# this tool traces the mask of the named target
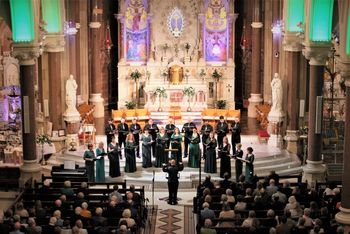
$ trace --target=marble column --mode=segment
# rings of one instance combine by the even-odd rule
[[[93,8],[92,12],[91,21],[89,25],[91,31],[90,35],[91,49],[91,78],[90,82],[91,92],[89,102],[95,106],[94,114],[93,112],[96,131],[96,135],[104,135],[104,100],[101,93],[102,89],[102,80],[101,63],[100,65],[101,59],[101,33],[102,35],[101,28],[100,18],[101,13],[98,11],[102,11],[102,5],[100,0],[94,0]]]
[[[345,116],[344,139],[343,167],[342,184],[342,198],[341,203],[340,212],[336,214],[335,218],[337,222],[345,225],[348,232],[350,229],[350,195],[349,197],[350,191],[350,170],[346,170],[350,167],[350,61],[347,63],[342,63],[343,70],[340,73],[345,80],[346,88]]]
[[[286,73],[287,89],[287,113],[288,117],[287,124],[287,129],[285,139],[287,143],[287,150],[293,153],[297,153],[298,141],[299,138],[298,133],[299,123],[298,125],[299,115],[299,87],[300,83],[299,79],[301,66],[301,54],[302,46],[301,48],[300,38],[294,33],[290,33],[286,32],[284,39],[284,50],[286,54],[286,61],[287,69]]]
[[[255,106],[259,104],[263,101],[261,93],[261,37],[263,24],[261,21],[261,0],[254,0],[253,15],[253,21],[251,25],[252,27],[252,54],[251,89],[251,94],[249,99],[248,113],[248,117],[252,118],[256,118],[256,110]]]
[[[24,184],[28,179],[32,178],[37,180],[41,178],[41,172],[42,168],[37,159],[36,148],[36,133],[35,88],[35,65],[37,57],[39,57],[39,47],[20,47],[16,50],[16,45],[12,54],[19,60],[20,68],[20,81],[21,89],[22,111],[21,115],[22,119],[22,135],[23,157],[23,164],[20,169],[21,173],[20,180],[20,187],[24,186]]]
[[[303,181],[307,180],[310,184],[316,181],[325,181],[325,171],[326,169],[322,161],[321,151],[322,145],[322,107],[319,109],[317,109],[317,96],[323,96],[323,81],[324,67],[328,58],[328,54],[331,48],[329,44],[325,44],[324,46],[310,46],[306,45],[305,50],[304,48],[303,53],[310,62],[309,96],[308,137],[308,153],[307,164],[303,168]],[[317,129],[317,124],[320,124],[321,128]]]

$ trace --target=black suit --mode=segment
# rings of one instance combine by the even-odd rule
[[[239,124],[237,123],[235,123],[235,124],[232,128],[231,145],[232,143],[233,154],[234,154],[236,149],[236,145],[239,143],[241,143],[241,129]]]
[[[119,123],[117,127],[118,133],[118,141],[120,149],[122,146],[123,143],[125,148],[126,143],[126,138],[129,131],[128,125],[125,122],[124,124],[120,123],[120,125]]]
[[[228,132],[228,126],[226,122],[219,122],[216,127],[217,137],[218,143],[218,147],[221,148],[222,148],[223,144],[223,139],[226,135]]]
[[[152,125],[148,124],[145,125],[144,130],[148,130],[150,135],[152,136],[152,140],[155,140],[157,138],[157,134],[159,131],[159,129],[157,125],[153,123]],[[155,157],[155,149],[156,145],[154,141],[151,145],[152,147],[152,156]]]
[[[111,124],[107,124],[105,127],[105,133],[107,137],[107,145],[112,141],[112,137],[116,134],[115,133],[116,128],[114,124],[113,123]]]
[[[141,129],[140,125],[137,123],[135,124],[131,124],[130,127],[130,132],[132,132],[134,136],[135,143],[139,146],[139,136]],[[136,154],[138,158],[140,156],[139,151],[139,147],[136,148]]]
[[[206,124],[202,125],[202,126],[200,131],[202,135],[203,152],[203,156],[205,159],[206,151],[206,146],[203,145],[207,142],[206,141],[209,137],[210,132],[214,131],[213,130],[213,127],[209,124]]]
[[[190,142],[191,137],[192,139],[193,128],[195,128],[196,127],[194,123],[192,122],[188,122],[183,125],[182,132],[185,133],[184,146],[184,156],[187,157],[188,153],[188,146]]]
[[[183,170],[183,165],[184,164],[180,163],[177,165],[164,165],[163,168],[163,172],[169,173],[168,174],[168,178],[167,176],[168,182],[169,199],[168,203],[171,204],[177,204],[177,192],[179,184],[178,178],[179,179],[178,173]]]
[[[173,124],[168,124],[165,126],[165,130],[167,135],[168,141],[167,140],[167,145],[170,146],[170,143],[171,137],[174,132],[174,130],[176,126]]]

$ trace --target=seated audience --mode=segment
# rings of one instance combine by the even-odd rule
[[[200,234],[215,234],[217,233],[216,230],[211,228],[212,226],[212,221],[209,219],[205,219],[204,225],[205,226],[201,227],[200,232]]]
[[[215,218],[215,214],[213,210],[209,209],[209,203],[205,202],[203,204],[203,211],[202,209],[200,213],[201,217],[201,220],[209,219],[213,219]]]
[[[64,182],[64,186],[61,190],[61,194],[66,195],[66,197],[72,198],[75,194],[74,195],[74,191],[71,187],[71,183],[70,181],[66,181]]]
[[[136,224],[134,219],[132,218],[131,217],[131,213],[130,209],[125,209],[122,214],[122,219],[121,217],[120,222],[124,220],[127,222],[127,227],[130,228],[134,227],[135,225]]]
[[[219,219],[234,219],[235,217],[235,213],[232,209],[231,211],[230,205],[226,202],[224,202],[222,206],[222,211],[220,212]],[[234,222],[232,221],[218,221],[220,222],[216,225],[219,227],[234,227]]]

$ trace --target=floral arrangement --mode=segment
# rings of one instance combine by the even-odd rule
[[[183,90],[183,95],[189,97],[193,97],[195,94],[195,89],[192,87],[185,87]]]
[[[218,109],[225,109],[226,105],[226,100],[218,100],[216,103]]]
[[[212,74],[212,78],[215,78],[213,79],[220,80],[218,79],[222,78],[222,74],[220,74],[217,70],[216,68]]]
[[[41,135],[37,135],[36,142],[41,145],[44,145],[46,143],[50,145],[51,145],[51,141],[48,136],[49,135],[43,134],[39,134]]]
[[[207,75],[205,69],[201,69],[199,75],[202,79],[203,78]]]
[[[166,91],[164,87],[157,87],[154,92],[153,91],[154,96],[159,96],[157,97],[163,98],[161,97],[166,98],[167,96],[167,95]]]
[[[125,103],[125,107],[128,109],[135,109],[136,105],[137,104],[133,101],[126,101]]]
[[[136,81],[141,78],[142,75],[137,69],[130,74],[131,80],[132,78],[135,82]]]
[[[184,44],[184,48],[186,49],[187,53],[191,47],[191,44],[187,42],[187,43]]]

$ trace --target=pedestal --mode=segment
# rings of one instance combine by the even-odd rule
[[[347,208],[340,207],[340,212],[338,212],[335,216],[336,221],[339,223],[344,225],[344,233],[349,233],[350,229],[350,209],[345,209]]]
[[[287,130],[286,133],[286,137],[285,135],[284,139],[287,143],[287,145],[286,149],[291,153],[297,154],[298,150],[298,139],[299,139],[298,135],[298,131],[296,130]]]
[[[79,140],[78,135],[80,127],[80,119],[81,121],[80,113],[75,109],[71,109],[73,110],[67,110],[64,114],[63,116],[66,123],[67,134],[66,139],[65,145],[69,150],[71,147],[71,143],[74,142],[75,142],[75,147],[79,146]]]
[[[252,93],[250,98],[248,99],[249,103],[248,108],[248,117],[251,118],[256,118],[257,114],[256,111],[256,107],[254,106],[261,104],[263,100],[261,97],[261,94],[254,94]]]
[[[268,145],[274,146],[275,147],[282,148],[283,144],[283,138],[281,134],[281,130],[283,123],[284,115],[285,114],[281,111],[277,112],[270,112],[268,116],[269,123],[268,128],[268,132],[270,136],[268,143]]]
[[[309,184],[317,182],[325,182],[325,174],[326,168],[322,163],[322,161],[314,161],[306,160],[307,164],[304,166],[303,167],[303,175],[302,179],[304,183],[306,180]]]
[[[101,93],[94,93],[96,94],[91,94],[89,101],[89,102],[95,106],[93,115],[95,120],[96,135],[104,135],[104,103],[103,105],[104,100],[101,95]]]
[[[23,188],[26,182],[31,178],[34,180],[32,181],[37,180],[38,182],[41,178],[41,172],[42,168],[40,164],[37,163],[37,160],[24,160],[24,162],[22,166],[20,168],[21,174],[19,180],[19,185],[22,189]]]

